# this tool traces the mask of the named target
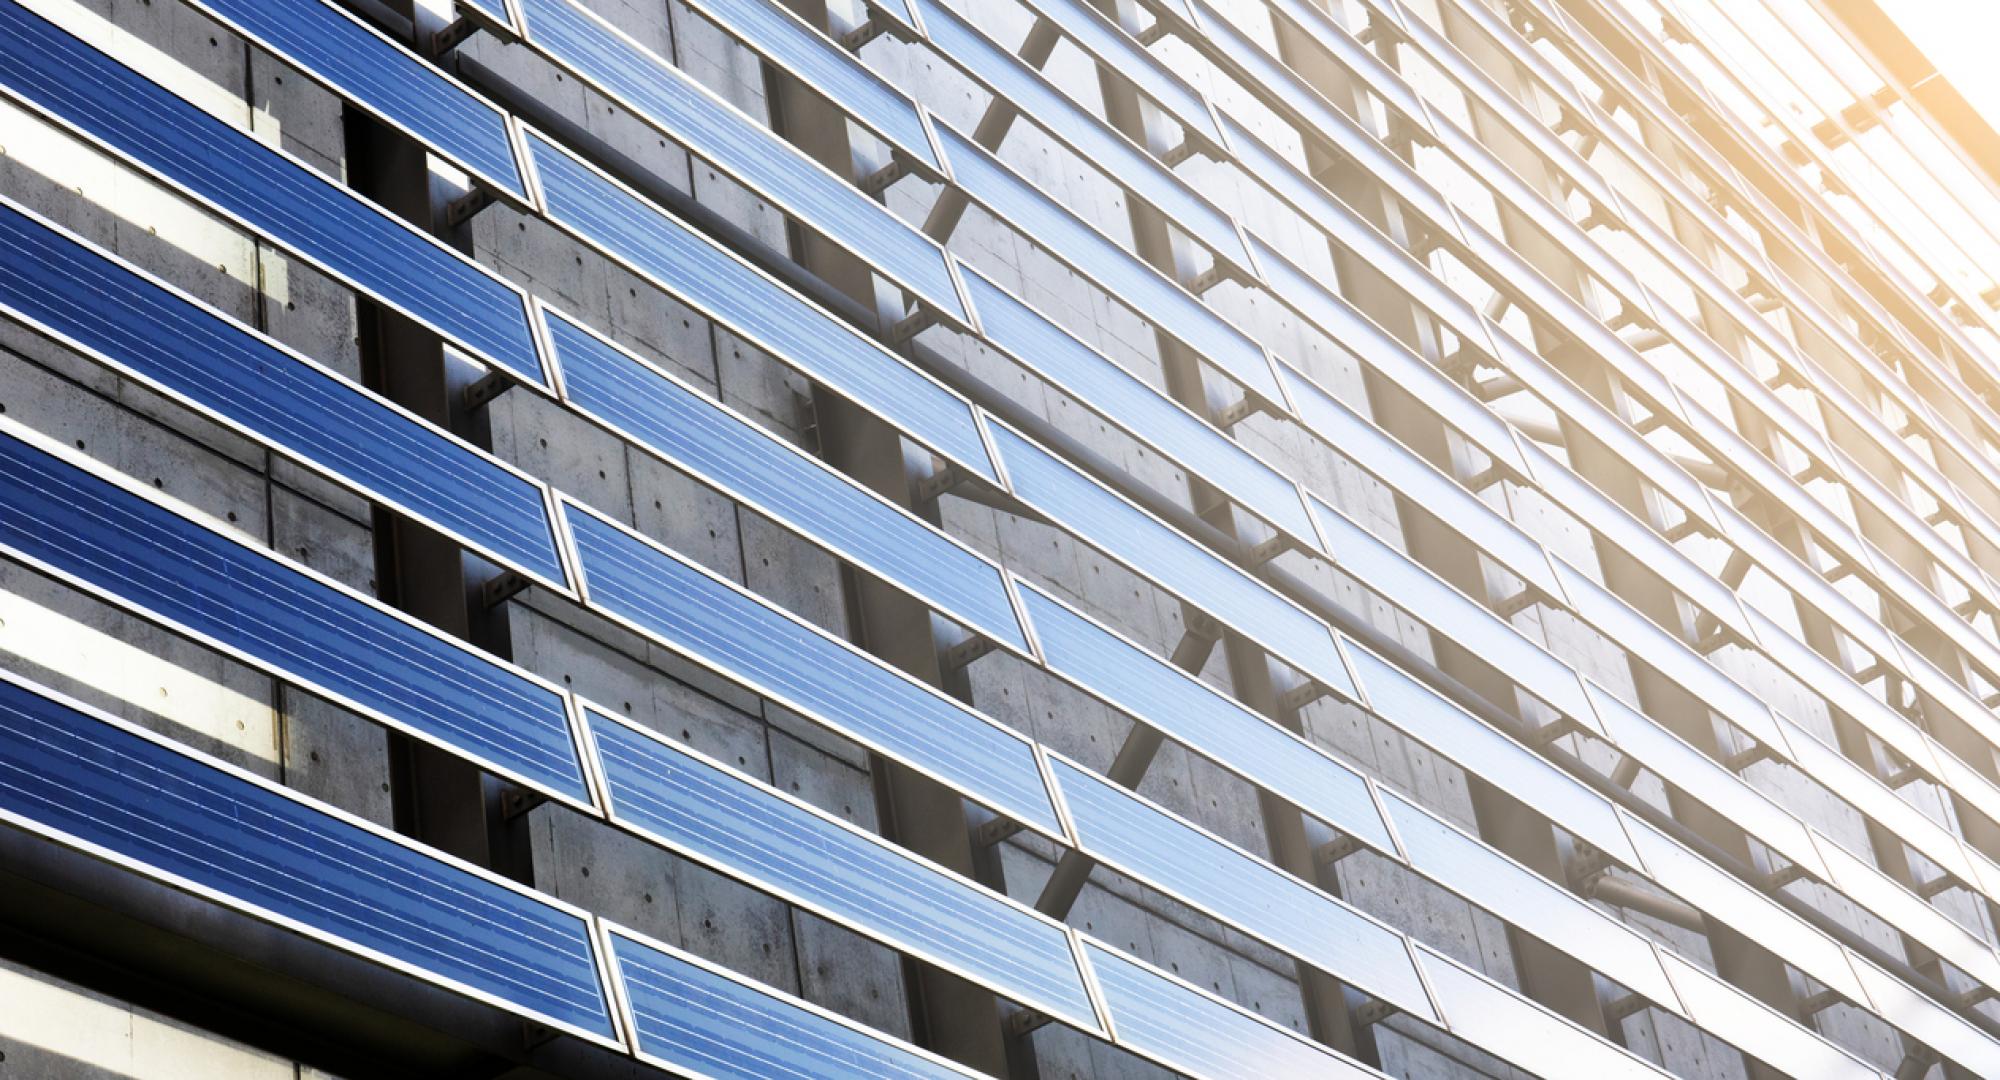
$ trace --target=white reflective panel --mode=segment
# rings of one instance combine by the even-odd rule
[[[1228,214],[1099,117],[1089,113],[1045,78],[952,10],[932,0],[919,0],[928,38],[940,53],[998,96],[1005,99],[1079,155],[1168,217],[1174,225],[1247,274],[1254,274],[1254,266],[1235,223]]]
[[[1395,845],[1361,774],[1305,740],[1216,691],[1196,677],[1145,650],[1024,581],[1017,584],[1047,668],[1091,694],[1247,780],[1293,803],[1297,808],[1395,858]]]
[[[1769,1065],[1794,1076],[1843,1080],[1880,1080],[1881,1074],[1817,1034],[1721,979],[1679,957],[1663,950],[1662,959],[1695,1024]]]
[[[1280,360],[1280,369],[1303,423],[1319,437],[1492,556],[1501,565],[1549,597],[1561,596],[1544,548],[1520,528],[1388,434],[1354,412],[1319,385]]]
[[[933,450],[991,482],[999,483],[969,402],[745,260],[614,181],[536,132],[525,138],[547,218],[807,376],[862,406]]]
[[[1666,889],[1850,1000],[1866,1004],[1867,998],[1847,962],[1845,951],[1838,943],[1756,889],[1700,857],[1645,822],[1625,814],[1628,831],[1651,878]]]
[[[1531,476],[1508,424],[1355,308],[1252,235],[1251,243],[1274,293],[1288,302],[1297,312],[1343,348],[1405,390],[1476,446],[1518,476]],[[1295,392],[1303,379],[1294,371],[1283,369]]]
[[[908,95],[860,63],[856,57],[774,0],[690,0],[689,6],[789,72],[899,150],[935,171],[940,165],[916,103]]]
[[[1660,1078],[1670,1076],[1642,1060],[1418,942],[1415,947],[1423,970],[1439,1002],[1453,1034],[1537,1076],[1555,1080],[1605,1080],[1616,1077]]]
[[[1523,635],[1511,625],[1368,532],[1315,496],[1308,496],[1338,568],[1495,667],[1500,672],[1586,727],[1596,728],[1596,721],[1575,670]]]
[[[1580,898],[1453,827],[1401,796],[1384,788],[1382,797],[1413,867],[1458,894],[1664,1008],[1678,1012],[1680,1007],[1649,941]]]
[[[1202,141],[1220,149],[1227,149],[1210,108],[1202,94],[1083,0],[1026,0],[1026,6],[1054,22],[1084,51],[1128,81]]]
[[[943,122],[934,123],[956,186],[996,217],[1103,289],[1111,298],[1172,335],[1262,400],[1282,405],[1283,399],[1266,352],[1254,339],[1170,278],[1049,197],[982,147]]]
[[[1132,876],[1413,1015],[1435,1022],[1436,1016],[1400,933],[1288,874],[1053,753],[1050,766],[1075,829],[1079,849],[1121,873]]]
[[[1779,721],[1796,764],[1839,797],[1902,838],[1923,855],[1963,881],[1976,884],[1978,880],[1957,838],[1839,751],[1829,746],[1779,713]]]
[[[1567,594],[1578,615],[1632,655],[1675,682],[1760,743],[1781,748],[1784,742],[1768,706],[1675,636],[1669,634],[1608,589],[1568,565],[1559,555],[1551,560]]]
[[[1817,844],[1831,870],[1831,883],[1854,901],[1872,911],[1937,954],[1948,963],[1993,989],[2000,989],[2000,958],[1990,945],[1877,869],[1822,834],[1814,833]]]
[[[1320,542],[1296,483],[1206,421],[1065,330],[970,267],[961,265],[962,279],[981,319],[983,333],[990,342],[1076,399],[1190,471],[1200,475],[1249,510],[1303,544],[1316,548]]]
[[[1596,684],[1588,681],[1586,685],[1611,742],[1669,783],[1709,807],[1786,858],[1802,866],[1816,878],[1825,882],[1828,873],[1806,827],[1799,819],[1719,763]]]
[[[1246,573],[1184,536],[997,421],[990,429],[1016,496],[1087,542],[1266,647],[1279,658],[1350,700],[1355,700],[1353,684],[1330,627]]]
[[[1106,1004],[1118,1045],[1196,1080],[1273,1080],[1298,1077],[1319,1080],[1362,1080],[1380,1075],[1271,1022],[1086,938],[1085,950]]]
[[[1427,745],[1471,773],[1514,796],[1567,831],[1581,837],[1624,864],[1637,866],[1637,858],[1612,804],[1566,772],[1459,708],[1408,674],[1351,641],[1346,646],[1372,710],[1389,723]]]
[[[1867,989],[1875,1010],[1897,1027],[1978,1077],[2000,1077],[2000,1041],[1966,1021],[1859,956],[1853,956],[1854,969]]]
[[[798,149],[605,21],[568,0],[520,0],[526,40],[576,76],[596,86],[640,117],[839,245],[844,246],[954,322],[971,325],[948,268],[942,248]]]

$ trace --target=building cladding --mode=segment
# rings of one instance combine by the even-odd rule
[[[0,1],[0,1077],[1009,1077],[2000,1077],[2000,141],[1865,0],[97,0]]]

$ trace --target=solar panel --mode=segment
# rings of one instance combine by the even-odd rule
[[[798,149],[602,19],[567,0],[518,0],[525,28],[524,39],[584,81],[595,86],[638,116],[863,260],[956,324],[973,325],[954,283],[942,248]]]
[[[998,481],[970,403],[734,254],[614,182],[535,132],[525,138],[548,218],[797,370],[864,407],[932,450],[996,485]]]
[[[394,835],[26,684],[0,672],[0,819],[359,955],[570,1033],[612,1046],[616,1037],[585,915],[490,874],[451,862]]]
[[[1878,1080],[1882,1073],[1858,1060],[1808,1028],[1774,1010],[1743,991],[1674,954],[1663,952],[1662,959],[1694,1023],[1770,1066],[1792,1075],[1845,1080]]]
[[[1981,881],[1960,840],[1930,817],[1881,782],[1877,776],[1780,714],[1779,723],[1792,757],[1802,771],[1810,775],[1841,798],[1906,841],[1915,850],[1963,882],[1974,883]]]
[[[1829,883],[1850,899],[1872,911],[1947,962],[1991,989],[2000,989],[2000,958],[1991,945],[1975,936],[1948,915],[1923,900],[1869,862],[1854,855],[1822,833],[1815,838],[1831,871]]]
[[[1099,286],[1104,292],[1187,345],[1263,401],[1284,404],[1269,358],[1260,344],[1171,279],[1073,214],[948,124],[939,121],[933,126],[957,187],[1004,222]]]
[[[1349,409],[1330,393],[1280,360],[1280,368],[1302,422],[1322,440],[1389,485],[1410,502],[1432,515],[1491,555],[1501,566],[1552,598],[1561,595],[1544,548],[1512,522],[1395,439]]]
[[[1084,948],[1111,1020],[1118,1045],[1195,1080],[1270,1080],[1275,1077],[1374,1078],[1377,1074],[1274,1023],[1086,938]]]
[[[922,0],[927,37],[940,55],[999,97],[1008,101],[1078,155],[1168,217],[1178,227],[1248,277],[1255,277],[1255,268],[1235,220],[1124,135],[1077,104],[1044,77],[948,7]],[[985,310],[975,299],[974,304],[984,322]]]
[[[0,550],[273,674],[550,795],[584,806],[591,805],[563,693],[269,553],[219,534],[11,433],[0,433]]]
[[[1331,550],[1336,552],[1335,566],[1421,620],[1584,726],[1595,729],[1599,726],[1575,670],[1491,612],[1314,496],[1308,496]]]
[[[24,103],[354,287],[437,332],[473,356],[539,386],[547,383],[530,329],[525,294],[461,254],[368,203],[281,152],[212,117],[9,0],[0,0],[0,87]]]
[[[746,418],[556,312],[545,308],[545,321],[567,401],[671,463],[912,594],[992,640],[1025,656],[1030,652],[1000,568],[928,524],[759,427]]]
[[[690,6],[724,30],[790,73],[886,141],[935,173],[942,167],[917,104],[905,92],[875,74],[819,30],[770,0],[690,0]]]
[[[998,422],[990,428],[1015,494],[1033,508],[1172,593],[1199,607],[1335,692],[1355,701],[1353,684],[1330,628],[1274,591]]]
[[[868,747],[907,764],[1028,827],[1060,840],[1064,837],[1031,744],[1015,732],[850,645],[578,505],[565,501],[565,515],[576,545],[587,602],[684,655]]]
[[[1566,772],[1471,715],[1404,672],[1351,641],[1347,650],[1374,713],[1478,777],[1509,793],[1566,830],[1582,838],[1627,866],[1637,865],[1637,857],[1612,804]]]
[[[771,990],[688,954],[621,930],[607,929],[608,950],[626,999],[638,1057],[679,1074],[729,1080],[975,1080],[982,1075],[793,997]]]
[[[1199,679],[1158,658],[1024,581],[1019,590],[1047,668],[1100,699],[1249,781],[1293,803],[1303,811],[1395,858],[1397,849],[1362,776],[1338,760],[1209,687]]]
[[[1239,849],[1175,817],[1053,753],[1049,763],[1076,832],[1079,849],[1115,871],[1137,879],[1419,1018],[1436,1023],[1437,1017],[1400,933]]]
[[[678,852],[899,949],[925,959],[1087,1032],[1100,1029],[1065,929],[1051,919],[911,855],[892,844],[609,715],[590,710],[590,726],[606,782],[611,820]]]
[[[2000,1040],[1921,994],[1865,959],[1849,951],[1855,970],[1869,993],[1863,1002],[1870,1002],[1878,1013],[1923,1044],[1978,1076],[2000,1076]]]
[[[488,557],[561,590],[568,578],[557,552],[546,493],[539,484],[261,336],[0,199],[0,311],[365,493],[378,501],[434,526]]]
[[[1421,966],[1451,1026],[1451,1033],[1537,1076],[1555,1080],[1603,1080],[1617,1077],[1664,1078],[1670,1076],[1637,1056],[1534,1003],[1423,944],[1414,944]]]
[[[1197,474],[1303,545],[1316,548],[1320,541],[1294,482],[1172,399],[1066,331],[971,268],[961,266],[961,277],[980,314],[986,339],[1076,399],[1190,471]]]
[[[1416,357],[1408,348],[1346,301],[1320,285],[1253,235],[1250,241],[1274,293],[1336,343],[1399,386],[1483,451],[1516,475],[1527,476],[1526,465],[1508,424],[1433,366]],[[1280,364],[1295,391],[1302,379]]]
[[[323,0],[193,0],[195,5],[273,54],[291,63],[338,94],[410,134],[440,155],[524,204],[527,196],[503,112],[376,30]]]
[[[1428,811],[1386,789],[1382,797],[1413,867],[1433,880],[1662,1007],[1679,1013],[1680,1005],[1650,941],[1573,894],[1442,821]]]
[[[1081,0],[1027,0],[1026,6],[1059,26],[1079,47],[1131,84],[1201,141],[1223,152],[1229,148],[1202,93],[1167,69],[1158,58],[1149,53],[1120,28]]]

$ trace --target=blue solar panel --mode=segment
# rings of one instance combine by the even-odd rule
[[[906,94],[859,63],[855,57],[816,29],[771,0],[690,0],[691,7],[781,66],[889,143],[935,171],[941,166],[916,103]]]
[[[615,1036],[585,917],[488,876],[449,864],[406,842],[319,808],[304,798],[246,778],[186,751],[44,695],[0,675],[0,813],[47,835],[337,945],[568,1031],[609,1043]]]
[[[1166,68],[1164,64],[1083,0],[1026,0],[1026,6],[1054,22],[1081,48],[1130,83],[1184,126],[1214,148],[1228,149],[1207,102],[1197,90]]]
[[[1030,742],[987,717],[627,531],[566,503],[588,601],[693,659],[869,747],[928,774],[1016,821],[1056,838],[1063,836]]]
[[[1020,653],[1029,651],[1000,569],[931,526],[696,391],[551,310],[546,321],[567,400],[685,470],[930,603],[971,628]]]
[[[520,0],[527,40],[584,80],[595,85],[645,119],[792,215],[850,251],[954,321],[970,326],[969,316],[955,288],[942,248],[765,127],[735,109],[675,67],[569,0]]]
[[[283,679],[341,702],[547,793],[589,805],[590,801],[562,693],[308,574],[279,558],[216,533],[11,435],[0,435],[0,548],[145,615],[229,651]]]
[[[1351,768],[1221,694],[1193,676],[1139,648],[1027,583],[1021,583],[1021,597],[1048,668],[1118,709],[1338,829],[1392,856],[1397,851],[1363,778]]]
[[[1568,773],[1469,714],[1411,676],[1359,646],[1350,643],[1349,653],[1373,711],[1387,722],[1445,756],[1470,773],[1507,792],[1564,829],[1583,838],[1626,866],[1640,865],[1612,804]]]
[[[1338,568],[1408,612],[1582,725],[1602,732],[1575,670],[1504,620],[1314,496],[1309,496]]]
[[[549,217],[789,365],[871,411],[931,449],[993,483],[998,482],[970,403],[736,256],[595,171],[558,146],[531,131],[526,139]]]
[[[1101,778],[1051,754],[1050,766],[1076,831],[1079,849],[1120,873],[1130,875],[1415,1016],[1434,1022],[1438,1019],[1401,934],[1245,852],[1175,818]]]
[[[1257,342],[1169,278],[1041,192],[978,145],[941,122],[934,126],[956,185],[1007,224],[1090,279],[1114,299],[1183,342],[1258,397],[1282,405],[1283,399],[1267,354]]]
[[[1083,108],[1013,54],[995,43],[962,17],[941,4],[923,2],[926,33],[938,52],[1049,132],[1112,179],[1161,211],[1179,227],[1243,273],[1254,274],[1254,266],[1234,219],[1129,139]],[[985,311],[975,298],[974,306],[984,320]]]
[[[609,951],[630,1008],[637,1052],[642,1059],[680,1073],[720,1080],[981,1080],[978,1074],[661,945],[648,943],[613,929],[608,933]]]
[[[1494,557],[1499,564],[1549,597],[1562,596],[1543,547],[1518,526],[1394,438],[1349,409],[1326,390],[1280,362],[1302,422],[1330,446],[1381,479],[1412,504],[1423,509]]]
[[[462,9],[468,9],[478,17],[494,26],[510,30],[514,29],[514,23],[510,13],[506,9],[503,0],[456,0]]]
[[[1040,512],[1166,589],[1219,619],[1333,691],[1355,700],[1354,686],[1329,627],[1261,583],[997,422],[991,429],[1016,495]]]
[[[250,433],[388,504],[434,525],[489,557],[560,588],[566,580],[542,487],[264,338],[0,201],[0,310]]]
[[[730,772],[628,724],[592,710],[589,718],[607,785],[612,820],[694,858],[895,947],[933,962],[1084,1030],[1098,1030],[1095,1014],[1064,928],[1057,923],[908,854],[882,839],[790,800],[751,779]]]
[[[527,195],[502,112],[386,37],[323,0],[193,0],[197,5],[272,53],[291,62],[357,104],[409,132],[438,153],[500,189],[525,201]]]
[[[1318,547],[1318,536],[1295,483],[1234,441],[1107,357],[1088,346],[969,267],[962,267],[962,278],[981,316],[982,329],[988,340],[1043,377],[1192,472],[1197,473],[1268,522],[1308,547]]]
[[[0,0],[0,87],[280,245],[447,337],[471,354],[538,385],[547,385],[530,329],[526,296],[477,264],[235,128],[217,120],[9,0]]]
[[[1117,1044],[1194,1080],[1268,1080],[1300,1077],[1370,1079],[1379,1075],[1266,1019],[1228,1004],[1095,942],[1086,941],[1086,953],[1117,1036]]]

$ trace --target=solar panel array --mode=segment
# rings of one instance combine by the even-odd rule
[[[998,996],[1016,1040],[1047,1023],[1190,1077],[1372,1075],[1395,1064],[1369,1039],[1317,1030],[1324,1009],[1541,1075],[1685,1075],[1687,1062],[1623,1027],[1646,1011],[1782,1073],[1879,1077],[1938,1059],[1967,1074],[2000,1075],[2000,721],[2000,582],[2000,430],[1980,397],[1926,404],[1883,361],[1950,368],[1960,326],[1919,338],[1864,285],[1809,290],[1800,278],[1828,263],[1757,190],[1738,197],[1773,223],[1751,244],[1683,170],[1662,181],[1671,212],[1631,206],[1596,153],[1657,162],[1607,106],[1681,133],[1687,118],[1632,82],[1564,5],[1443,0],[1442,27],[1395,0],[1355,0],[1368,30],[1305,0],[1022,3],[1030,44],[1016,53],[980,6],[885,0],[837,37],[774,0],[688,0],[688,7],[877,147],[880,170],[848,177],[704,84],[687,62],[576,0],[461,0],[462,25],[406,39],[335,0],[187,0],[192,7],[466,178],[472,214],[491,200],[602,258],[890,433],[900,497],[685,378],[465,243],[420,229],[290,152],[222,120],[34,4],[0,0],[0,98],[414,325],[484,373],[484,401],[509,387],[721,495],[908,601],[942,686],[859,634],[852,641],[500,453],[480,421],[420,415],[0,192],[0,315],[459,549],[480,569],[848,745],[871,771],[905,770],[972,807],[960,865],[885,837],[514,662],[239,536],[25,424],[0,417],[0,555],[594,821]],[[977,1075],[936,1053],[134,726],[26,676],[0,672],[0,821],[551,1030],[674,1072],[713,1077]],[[1311,1034],[1184,977],[1075,913],[1061,883],[1098,866],[1322,988]],[[788,220],[786,251],[749,251],[678,187],[559,115],[510,103],[495,55],[538,64]],[[1139,792],[1151,738],[1189,751],[1297,825],[1263,851]],[[1173,612],[1163,642],[1101,618],[1100,590],[961,525],[944,496],[987,507]],[[967,671],[989,651],[1121,716],[1135,734],[1084,762],[1046,704],[982,699]],[[1501,960],[1387,904],[1371,882],[1387,877],[1498,922]],[[971,207],[1090,296],[1054,296],[949,227]],[[1133,235],[1004,138],[1016,123],[1098,173]],[[859,266],[868,302],[842,305],[784,260],[812,239]],[[933,57],[986,103],[983,114],[895,80]],[[984,852],[1007,842],[1052,866],[1036,904]],[[1164,362],[1135,361],[1102,331],[1116,307],[1139,319]],[[1518,96],[1460,50],[1474,33],[1538,90]],[[1055,40],[1105,90],[1098,105],[1043,69]],[[994,369],[1048,392],[1054,424],[995,387]],[[1398,756],[1470,789],[1441,799]],[[1533,844],[1464,808],[1504,805]],[[1761,976],[1722,951],[1745,942],[1774,960]],[[1337,722],[1367,730],[1372,758],[1326,733]],[[1837,1008],[1868,1016],[1870,1041],[1824,1019]],[[1469,120],[1439,104],[1452,92],[1488,103]],[[1554,281],[1541,248],[1573,262],[1576,281]],[[1393,292],[1416,329],[1377,318]],[[1732,173],[1685,133],[1700,169]],[[1572,974],[1568,995],[1521,972]],[[448,55],[483,31],[478,60]]]

